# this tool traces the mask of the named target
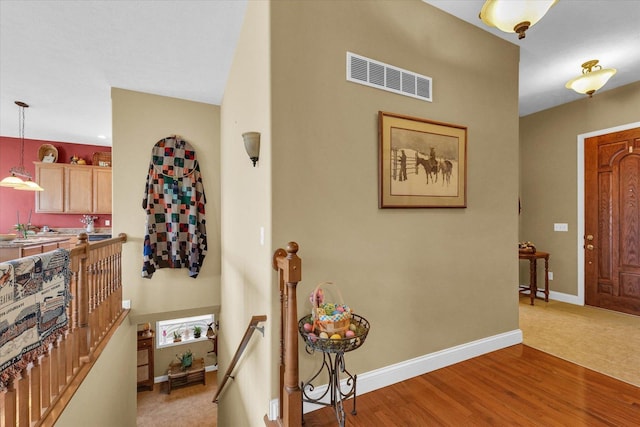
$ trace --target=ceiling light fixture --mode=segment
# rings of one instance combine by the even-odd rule
[[[10,176],[6,177],[0,181],[0,186],[13,188],[17,190],[34,191],[41,191],[45,190],[36,183],[32,181],[32,176],[24,167],[24,133],[25,117],[24,110],[30,106],[22,101],[15,101],[15,103],[19,108],[19,134],[21,146],[20,151],[20,162],[19,166],[15,166],[10,169]],[[26,178],[26,180],[24,180],[19,177]]]
[[[582,75],[575,78],[566,83],[566,88],[571,89],[582,94],[586,94],[590,97],[592,97],[593,93],[603,87],[607,82],[617,71],[615,68],[608,68],[604,69],[598,64],[599,60],[591,60],[582,64]]]
[[[482,21],[489,26],[496,27],[502,31],[510,33],[518,33],[518,39],[525,39],[525,31],[537,23],[558,0],[486,0],[482,8],[479,16]]]

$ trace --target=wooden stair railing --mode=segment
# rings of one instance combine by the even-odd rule
[[[267,320],[267,315],[259,315],[252,317],[246,330],[242,340],[234,356],[220,385],[217,390],[213,400],[214,403],[218,403],[218,399],[222,392],[229,378],[233,379],[232,372],[247,346],[250,339],[256,329],[264,333],[264,329],[257,326],[258,324]]]
[[[68,330],[22,371],[20,376],[10,382],[6,390],[0,391],[0,427],[10,427],[53,426],[106,346],[111,336],[126,317],[129,310],[122,310],[122,246],[128,239],[124,233],[114,238],[89,244],[87,233],[80,233],[77,245],[70,250],[70,289],[72,300],[66,311],[69,321]]]
[[[286,249],[277,249],[273,256],[273,268],[279,273],[279,282],[281,313],[280,348],[279,414],[277,422],[284,427],[297,427],[302,425],[302,396],[299,384],[298,359],[297,301],[296,290],[298,284],[301,280],[301,260],[297,255],[300,246],[295,242],[289,242]]]

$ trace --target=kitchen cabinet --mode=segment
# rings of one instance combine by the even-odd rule
[[[36,181],[45,191],[36,192],[36,212],[60,213],[64,213],[64,185],[65,179],[64,168],[56,164],[41,163],[36,165]]]
[[[112,209],[112,173],[111,168],[98,167],[93,169],[92,173],[93,183],[93,212],[102,214],[111,213]]]
[[[65,167],[65,213],[74,213],[85,214],[93,212],[93,201],[92,170],[86,167]]]
[[[0,262],[8,261],[28,256],[37,255],[43,253],[52,251],[58,248],[62,248],[69,249],[69,245],[70,243],[68,238],[29,238],[20,243],[8,242],[0,242]]]
[[[46,191],[36,192],[36,212],[41,213],[112,214],[112,168],[105,167],[81,165],[41,163],[35,162],[36,172],[36,180]]]

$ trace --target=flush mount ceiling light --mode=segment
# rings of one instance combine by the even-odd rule
[[[558,0],[487,0],[482,7],[480,14],[480,19],[489,26],[496,27],[502,31],[512,33],[518,33],[518,38],[521,39],[525,38],[525,31],[537,23]]]
[[[599,60],[591,60],[582,64],[582,75],[575,78],[566,83],[566,88],[571,89],[582,94],[586,94],[590,97],[592,97],[593,93],[603,87],[607,82],[617,71],[615,68],[608,68],[604,69],[598,64]]]
[[[0,186],[7,187],[11,187],[17,190],[34,191],[43,191],[43,188],[36,183],[32,181],[32,176],[24,167],[24,121],[25,123],[24,114],[25,108],[29,108],[29,105],[21,101],[15,101],[15,103],[19,108],[19,134],[21,146],[20,151],[20,164],[10,169],[10,175],[0,181]],[[25,181],[19,177],[26,178]]]

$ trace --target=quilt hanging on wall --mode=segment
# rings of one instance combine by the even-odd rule
[[[67,307],[70,301],[69,285],[70,281],[69,260],[69,252],[63,248],[52,252],[31,256],[8,262],[0,263],[0,390],[4,389],[30,362],[47,352],[49,345],[57,339],[68,327]]]
[[[189,268],[189,277],[196,278],[199,273],[207,251],[207,239],[205,215],[206,199],[200,170],[195,151],[189,143],[176,136],[171,136],[158,141],[153,148],[142,205],[146,213],[146,229],[143,247],[143,260],[142,277],[150,278],[158,268]]]

